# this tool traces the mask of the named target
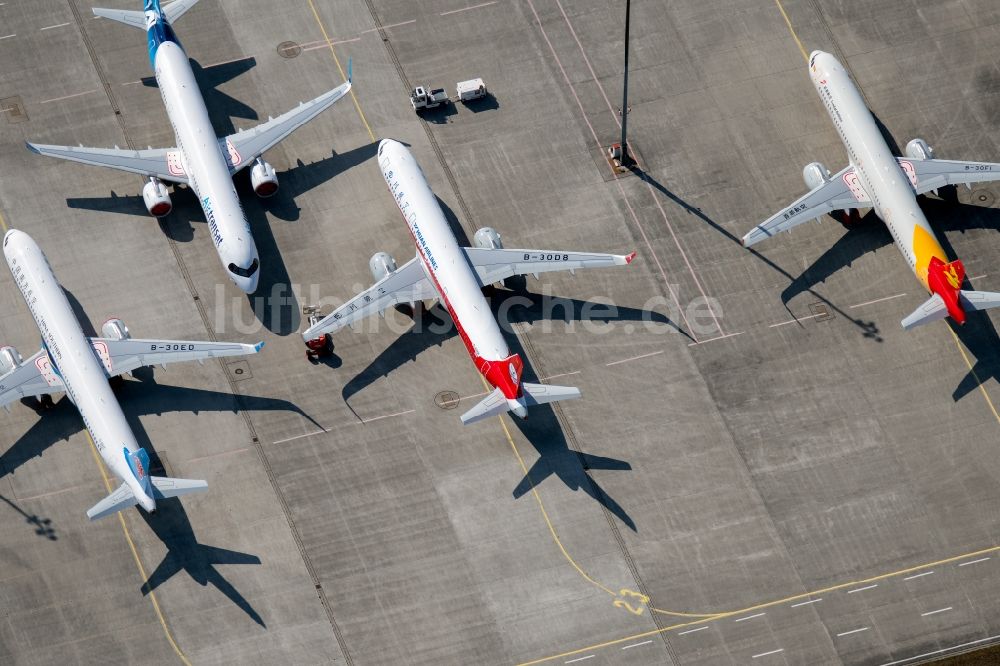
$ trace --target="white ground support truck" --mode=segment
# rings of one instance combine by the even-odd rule
[[[410,99],[411,105],[415,111],[435,108],[450,101],[445,90],[442,88],[435,89],[428,91],[425,86],[417,86],[410,92]]]
[[[456,87],[458,100],[463,102],[463,103],[483,98],[487,95],[488,90],[481,78],[477,78],[469,80],[458,82]]]

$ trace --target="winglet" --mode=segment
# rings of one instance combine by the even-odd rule
[[[264,347],[265,343],[264,341],[260,341],[254,345],[254,350],[256,354],[258,352]]]
[[[347,71],[347,78],[348,82],[353,82],[352,71],[352,58],[349,57]]]
[[[37,147],[33,144],[30,142],[25,141],[25,144],[27,149],[31,152],[37,154],[41,154]]]
[[[626,256],[625,259],[625,264],[627,265],[631,263],[635,258],[637,254],[634,250],[633,252]]]

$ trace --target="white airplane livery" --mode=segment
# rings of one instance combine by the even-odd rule
[[[274,168],[261,157],[264,152],[347,94],[351,90],[350,71],[347,82],[317,98],[249,130],[241,131],[221,139],[217,138],[187,55],[174,34],[171,23],[195,5],[198,0],[177,0],[161,8],[159,0],[145,0],[144,11],[93,9],[96,15],[146,30],[151,64],[177,143],[176,148],[139,150],[100,149],[27,143],[29,149],[37,153],[92,165],[102,166],[140,174],[149,179],[141,192],[148,212],[157,217],[168,215],[172,209],[171,199],[164,181],[186,184],[193,190],[205,215],[210,235],[229,278],[245,293],[256,291],[259,277],[259,257],[249,225],[232,182],[233,175],[252,163],[251,182],[259,197],[270,197],[278,190],[278,179]]]
[[[482,291],[483,287],[515,275],[553,271],[629,264],[635,256],[525,249],[503,249],[498,232],[490,228],[479,229],[474,236],[475,247],[463,247],[459,244],[419,166],[408,149],[396,140],[382,140],[378,149],[379,165],[386,183],[406,223],[416,246],[417,256],[398,269],[394,258],[383,252],[376,253],[368,263],[376,284],[332,312],[302,334],[307,342],[398,304],[413,304],[428,299],[438,299],[446,307],[477,369],[494,389],[485,399],[462,416],[462,421],[467,424],[509,411],[524,419],[529,406],[580,397],[577,388],[527,383],[522,381],[523,362],[519,355],[511,354]]]
[[[42,349],[24,361],[12,346],[0,347],[0,403],[7,411],[11,402],[26,397],[40,397],[64,391],[78,410],[103,460],[122,482],[118,489],[87,512],[89,519],[95,520],[138,504],[149,513],[156,509],[156,500],[208,489],[204,481],[151,476],[148,452],[139,446],[111,389],[108,380],[143,366],[218,357],[255,354],[264,346],[233,343],[132,339],[125,324],[120,319],[109,319],[102,327],[103,337],[86,337],[44,254],[31,237],[19,230],[9,230],[3,238],[3,252],[13,277],[41,333]]]
[[[900,323],[906,329],[950,316],[957,324],[965,323],[967,311],[1000,307],[1000,293],[962,290],[965,273],[961,260],[949,261],[916,200],[917,195],[950,185],[1000,180],[1000,164],[933,159],[933,151],[923,139],[913,139],[905,147],[905,157],[894,157],[860,93],[842,64],[829,53],[814,50],[809,59],[810,77],[849,154],[851,164],[833,175],[819,162],[806,165],[802,175],[811,191],[749,232],[743,239],[743,245],[749,246],[832,211],[872,207],[887,226],[896,244],[920,282],[931,294],[929,299]]]

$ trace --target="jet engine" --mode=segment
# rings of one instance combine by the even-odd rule
[[[912,159],[922,160],[931,159],[933,156],[933,150],[923,139],[915,138],[908,142],[905,149],[905,154]]]
[[[251,180],[254,191],[256,195],[262,198],[267,198],[272,196],[277,192],[279,185],[276,173],[272,165],[260,158],[258,158],[251,171]]]
[[[371,273],[376,282],[393,273],[397,270],[397,266],[396,262],[392,256],[385,252],[378,252],[370,258],[369,265]]]
[[[129,330],[123,321],[118,318],[112,318],[103,323],[101,331],[104,338],[116,340],[126,340],[130,338],[130,334]]]
[[[817,162],[809,163],[804,169],[802,173],[805,184],[811,190],[819,187],[828,181],[831,175],[830,171],[821,163]]]
[[[478,248],[487,249],[502,249],[502,244],[500,236],[495,229],[488,227],[482,227],[474,235],[474,243]]]
[[[22,358],[17,350],[12,346],[2,346],[0,349],[0,376],[4,376],[22,364]]]
[[[144,185],[142,192],[142,196],[146,207],[149,213],[155,217],[163,217],[169,214],[172,209],[171,199],[166,186],[162,181],[154,177],[150,177],[149,182]]]

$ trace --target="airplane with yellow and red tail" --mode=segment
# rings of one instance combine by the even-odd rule
[[[918,204],[916,196],[943,186],[1000,180],[1000,164],[933,159],[931,147],[921,139],[913,139],[907,144],[903,158],[893,155],[858,90],[843,65],[829,53],[814,50],[809,61],[811,79],[850,156],[850,164],[833,176],[822,164],[815,162],[806,166],[802,175],[811,191],[754,228],[742,240],[747,247],[835,210],[848,211],[871,207],[886,224],[897,246],[931,297],[901,322],[904,330],[947,317],[962,325],[966,320],[967,312],[1000,307],[1000,293],[964,290],[965,269],[960,260],[950,261]]]

